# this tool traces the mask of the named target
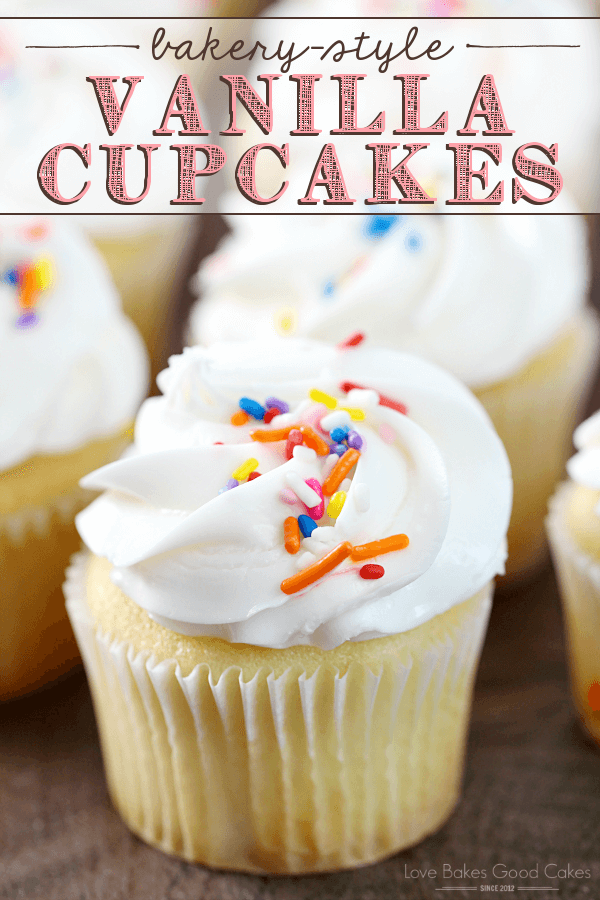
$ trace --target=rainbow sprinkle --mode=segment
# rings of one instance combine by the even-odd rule
[[[41,257],[35,263],[19,264],[8,269],[0,276],[2,282],[16,288],[17,298],[20,314],[15,325],[20,328],[27,328],[33,326],[40,320],[36,309],[41,294],[52,286],[55,275],[53,263],[49,257]]]

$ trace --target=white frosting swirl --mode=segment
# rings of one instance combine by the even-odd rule
[[[579,452],[567,462],[567,472],[574,481],[583,486],[595,490],[600,490],[600,411],[598,411],[581,424],[575,431],[573,437],[573,443]],[[600,516],[600,503],[594,511]]]
[[[130,422],[145,392],[148,376],[146,353],[137,331],[121,312],[118,296],[101,259],[79,231],[64,220],[0,216],[0,458],[0,471],[9,468],[36,454],[67,452],[94,438],[112,435]],[[27,293],[18,284],[17,272],[30,272],[21,279],[31,278],[36,270],[41,278],[40,287],[29,298],[36,306],[26,309]],[[38,318],[27,324],[32,313]]]
[[[5,170],[3,190],[19,211],[36,212],[47,210],[50,214],[77,214],[79,223],[94,237],[114,239],[115,235],[134,237],[161,229],[174,232],[185,227],[185,217],[176,214],[157,217],[145,213],[174,212],[169,203],[176,194],[176,170],[168,150],[173,138],[153,136],[181,69],[169,56],[157,63],[151,57],[151,39],[160,21],[127,19],[111,22],[80,19],[72,21],[30,18],[0,21],[0,142]],[[140,204],[126,205],[115,203],[106,192],[106,154],[98,146],[124,143],[136,146],[141,143],[158,144],[160,148],[151,154],[151,188]],[[59,206],[43,195],[35,175],[41,160],[53,146],[66,142],[92,146],[92,165],[86,172],[80,160],[71,151],[60,155],[60,189],[65,196],[76,195],[87,177],[91,184],[85,196],[73,205]],[[112,137],[108,135],[89,74],[119,74],[114,90],[121,102],[127,89],[120,79],[127,74],[143,74],[143,80],[136,87],[117,131]],[[126,188],[134,198],[142,189],[144,167],[142,153],[135,149],[126,152]],[[53,14],[74,15],[71,3],[53,3]],[[75,45],[101,45],[90,49],[51,49],[65,44],[66,32]],[[47,4],[37,2],[32,5],[40,15],[48,16]],[[139,51],[109,46],[114,43],[140,45]],[[26,45],[49,45],[47,49],[27,50]],[[205,110],[201,110],[202,121],[206,124]],[[197,137],[195,142],[203,143],[207,138]]]
[[[279,648],[308,643],[329,649],[343,642],[408,630],[472,595],[502,569],[511,500],[511,480],[506,454],[481,406],[461,384],[431,364],[411,356],[360,347],[343,351],[315,342],[296,340],[194,347],[183,351],[158,378],[165,397],[148,399],[138,415],[134,448],[127,457],[83,479],[83,486],[108,491],[78,517],[78,529],[91,550],[113,562],[113,579],[131,598],[164,625],[182,633],[215,635],[236,642]],[[408,416],[380,404],[372,390],[349,393],[346,404],[364,408],[366,419],[352,423],[364,442],[340,517],[322,519],[318,532],[303,541],[301,552],[293,556],[284,548],[283,527],[285,518],[307,512],[301,502],[288,506],[279,497],[295,478],[323,480],[330,463],[304,446],[286,461],[283,442],[263,443],[251,440],[250,433],[257,425],[269,429],[318,419],[328,410],[306,399],[311,387],[339,396],[341,381],[352,381],[407,404]],[[386,571],[377,581],[358,576],[362,564],[345,559],[335,570],[288,597],[281,583],[343,541],[358,545],[402,533],[409,535],[409,547],[374,558]],[[268,395],[287,401],[292,409],[268,425],[257,422],[235,427],[229,421],[243,395],[264,402]],[[257,459],[261,476],[219,494],[237,467],[249,458]]]
[[[443,202],[453,195],[453,156],[446,148],[447,138],[463,127],[472,98],[483,75],[493,73],[509,127],[515,130],[514,136],[500,139],[505,159],[498,168],[490,162],[490,186],[485,192],[475,183],[474,196],[484,197],[502,176],[506,198],[510,192],[510,159],[518,146],[534,139],[559,145],[558,167],[566,189],[543,211],[570,212],[565,195],[575,196],[579,209],[592,213],[599,207],[600,169],[596,148],[600,132],[600,26],[593,0],[356,0],[278,0],[254,24],[253,39],[274,47],[285,33],[299,46],[328,46],[341,38],[349,48],[363,28],[371,37],[367,53],[378,39],[400,47],[410,26],[419,25],[419,41],[441,38],[444,48],[454,45],[454,51],[438,61],[410,62],[404,57],[391,64],[386,75],[377,75],[375,59],[336,61],[331,54],[305,70],[321,73],[315,94],[315,126],[322,134],[292,139],[285,176],[291,188],[269,209],[273,212],[315,212],[315,206],[298,207],[296,200],[304,195],[324,140],[334,140],[350,196],[357,199],[355,212],[366,197],[372,196],[372,156],[356,138],[338,139],[328,133],[338,125],[339,85],[328,76],[349,71],[366,73],[358,92],[359,121],[367,123],[384,109],[387,123],[382,140],[400,141],[392,131],[402,119],[402,93],[392,76],[398,72],[430,73],[421,93],[423,123],[429,125],[445,109],[449,114],[448,136],[428,136],[429,147],[415,156],[410,168],[425,189],[439,200],[438,211],[450,210]],[[268,141],[280,145],[290,141],[290,131],[296,127],[296,84],[283,78],[277,82],[277,119]],[[266,178],[262,189],[266,197],[278,190],[282,180],[281,164],[274,158],[262,161],[259,179]],[[467,49],[465,44],[563,44],[577,44],[579,49]],[[500,208],[503,213],[531,213],[531,206],[523,200],[515,205],[505,200]],[[464,20],[440,23],[440,27],[409,17],[454,16]],[[265,64],[255,58],[248,76],[254,85]],[[547,197],[547,190],[527,182],[528,188],[537,197]],[[587,91],[572,91],[571,79],[589,84]],[[236,211],[254,209],[237,194]],[[339,207],[327,207],[319,202],[318,213],[339,213]],[[482,209],[457,206],[454,213],[462,215]],[[386,28],[377,22],[377,17],[393,19]],[[499,17],[491,28],[486,17]],[[248,145],[259,139],[248,132]],[[316,190],[315,197],[325,197],[323,189]],[[403,158],[396,149],[393,161]],[[509,19],[531,19],[529,24]],[[364,22],[347,20],[342,17],[353,17]],[[292,18],[293,28],[283,22]]]
[[[234,232],[200,268],[196,282],[202,298],[191,313],[190,328],[192,341],[205,343],[294,332],[317,339],[339,341],[351,330],[363,329],[378,345],[418,353],[446,368],[474,388],[511,376],[548,344],[583,305],[587,289],[588,271],[585,222],[577,216],[461,216],[337,217],[325,220],[303,216],[279,218],[264,217],[235,217]]]

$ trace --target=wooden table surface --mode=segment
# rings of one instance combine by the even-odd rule
[[[592,900],[600,899],[600,751],[581,734],[571,707],[566,674],[560,606],[553,574],[548,567],[532,584],[496,599],[477,681],[462,801],[444,829],[418,846],[380,864],[352,872],[299,878],[271,878],[214,872],[167,857],[130,834],[113,809],[107,796],[90,696],[81,670],[57,686],[0,708],[0,900],[296,900],[421,900],[445,896],[493,896],[490,886],[514,895]],[[208,249],[222,226],[215,219],[197,245]],[[597,387],[589,408],[600,406],[600,391]],[[187,304],[184,290],[180,294],[180,315]],[[514,869],[528,873],[499,875]],[[461,886],[470,890],[440,890]],[[434,869],[436,876],[419,874]]]

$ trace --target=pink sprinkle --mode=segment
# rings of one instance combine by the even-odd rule
[[[324,501],[322,487],[318,480],[314,478],[305,479],[305,483],[317,493],[321,499],[320,503],[312,508],[306,507],[310,516],[316,521],[322,518],[324,514]]]
[[[288,505],[294,505],[298,500],[298,499],[293,491],[289,489],[283,489],[279,495],[279,499],[284,503]]]
[[[224,445],[223,442],[217,441],[212,444],[214,445]]]
[[[303,442],[303,436],[299,429],[292,429],[289,433],[286,445],[286,459],[290,460],[293,456],[293,451],[295,446],[300,446]]]
[[[317,404],[317,405],[309,409],[306,413],[302,415],[302,423],[309,424],[312,426],[320,427],[320,422],[323,417],[331,412],[324,404]]]
[[[382,423],[379,428],[379,434],[381,438],[385,443],[390,444],[395,443],[396,436],[394,430],[386,423]]]

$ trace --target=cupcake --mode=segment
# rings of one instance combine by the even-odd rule
[[[0,525],[0,553],[2,613],[0,628],[0,700],[36,689],[67,671],[79,657],[60,594],[64,567],[80,544],[73,517],[93,496],[77,483],[89,471],[116,458],[127,443],[134,414],[146,391],[147,364],[142,342],[131,323],[121,313],[117,295],[101,259],[81,234],[60,219],[0,217]]]
[[[158,377],[163,396],[145,401],[136,422],[134,447],[127,457],[84,478],[84,487],[105,492],[77,517],[79,531],[91,552],[75,558],[66,583],[67,604],[90,679],[112,800],[130,828],[146,841],[170,853],[215,867],[265,873],[301,873],[334,870],[370,863],[417,842],[440,827],[458,800],[473,680],[489,612],[494,575],[502,569],[512,490],[506,454],[481,406],[459,382],[431,364],[409,355],[364,348],[355,336],[339,348],[302,339],[188,348]]]
[[[598,330],[595,314],[586,307],[589,269],[584,220],[576,216],[413,216],[373,215],[359,218],[340,216],[323,224],[321,217],[235,217],[232,233],[201,266],[195,283],[200,299],[190,315],[190,340],[204,343],[262,335],[293,334],[331,341],[340,341],[349,329],[359,329],[380,346],[417,353],[451,371],[474,391],[489,413],[510,457],[515,485],[515,499],[509,533],[508,577],[528,575],[547,557],[543,525],[548,499],[563,472],[571,434],[595,366]],[[545,436],[543,458],[539,452],[539,433]]]
[[[35,174],[43,157],[52,147],[67,141],[92,147],[92,164],[86,173],[91,185],[84,198],[66,209],[77,214],[78,221],[102,255],[109,268],[126,312],[140,331],[149,352],[154,376],[165,365],[172,319],[172,297],[177,270],[188,252],[193,238],[192,222],[199,233],[201,217],[171,214],[177,209],[168,204],[176,195],[177,175],[176,154],[169,151],[170,137],[153,137],[181,69],[166,57],[158,66],[150,57],[151,36],[160,21],[122,20],[119,24],[119,43],[140,44],[144,59],[133,68],[144,80],[137,84],[116,133],[109,137],[92,84],[86,80],[90,73],[117,72],[116,95],[121,98],[126,87],[121,80],[132,68],[131,50],[108,48],[88,50],[26,49],[26,45],[64,45],[64,19],[28,19],[0,21],[0,145],[6,170],[3,191],[11,191],[13,208],[22,211],[57,213],[65,210],[48,199],[41,191]],[[140,204],[120,204],[109,198],[106,187],[106,153],[99,149],[102,144],[132,144],[126,155],[126,186],[131,196],[138,196],[143,182],[143,156],[135,147],[143,141],[159,146],[151,155],[151,188]],[[76,24],[76,44],[114,44],[115,28],[103,21],[79,19]],[[60,157],[62,191],[72,197],[82,188],[84,169],[73,153],[64,152]],[[59,3],[50,10],[56,14],[73,15],[71,4]],[[35,2],[28,9],[47,16],[47,4]]]
[[[524,199],[513,206],[510,200],[512,169],[509,163],[516,149],[532,139],[559,146],[558,166],[566,187],[582,212],[595,213],[600,199],[600,165],[595,148],[600,137],[600,80],[592,78],[600,51],[600,26],[594,0],[356,0],[282,0],[268,5],[262,16],[254,21],[252,40],[273,48],[284,38],[300,47],[312,47],[317,31],[320,45],[327,49],[340,39],[347,48],[354,47],[360,30],[371,36],[363,46],[361,63],[348,67],[334,53],[305,55],[306,71],[319,72],[320,80],[315,84],[314,121],[321,134],[289,138],[297,126],[297,83],[283,76],[276,84],[276,119],[268,140],[279,147],[289,142],[289,160],[284,177],[291,185],[283,196],[268,209],[275,213],[339,213],[340,207],[324,207],[325,190],[317,188],[318,206],[298,206],[297,200],[304,196],[324,142],[333,140],[350,197],[358,200],[351,210],[356,212],[373,193],[373,154],[365,148],[369,136],[342,137],[329,133],[340,123],[340,84],[330,76],[353,70],[366,76],[358,85],[358,125],[365,128],[381,111],[385,111],[385,130],[369,139],[401,145],[393,151],[394,165],[406,155],[401,146],[410,136],[393,134],[403,123],[403,100],[401,86],[393,77],[399,72],[428,72],[421,88],[421,123],[429,128],[444,111],[448,112],[448,132],[415,138],[429,144],[415,155],[409,167],[428,194],[440,198],[440,211],[465,213],[465,206],[449,207],[443,203],[454,195],[453,153],[446,148],[448,141],[467,141],[456,130],[463,128],[482,76],[492,72],[512,136],[482,137],[483,120],[475,118],[476,140],[495,140],[503,147],[503,161],[498,167],[489,161],[489,188],[474,184],[474,197],[486,197],[500,178],[504,179],[504,201],[500,207],[481,207],[474,210],[531,213],[532,207]],[[425,33],[441,40],[440,54],[453,47],[453,51],[422,68],[422,59],[413,66],[403,55],[380,74],[378,68],[381,59],[368,58],[381,38],[384,48],[390,40],[398,53],[411,26],[418,25],[418,53],[426,48]],[[268,197],[280,191],[283,167],[273,154],[262,154],[258,183],[260,193]],[[577,50],[502,49],[488,46],[517,44],[577,45]],[[265,70],[264,61],[256,57],[246,73],[253,86]],[[570,109],[583,130],[574,141],[570,119],[557,113],[562,107]],[[235,212],[256,212],[255,205],[237,192]],[[569,79],[592,83],[589,90],[571,98]],[[543,209],[569,213],[564,192]],[[240,137],[241,151],[261,139],[257,128]],[[547,197],[549,191],[527,181],[527,187],[538,198]],[[522,83],[527,82],[532,103],[523,95]],[[427,17],[442,17],[439,23],[423,21]],[[423,207],[411,205],[410,212],[423,212]],[[355,19],[364,21],[357,33]],[[469,50],[467,43],[485,46]],[[549,63],[547,52],[558,54]],[[476,155],[478,169],[484,156]],[[229,183],[235,188],[232,169]]]
[[[597,412],[576,429],[573,440],[578,452],[567,464],[569,480],[562,484],[552,499],[547,524],[548,534],[561,592],[566,629],[572,693],[581,722],[593,739],[600,745],[600,413]]]

